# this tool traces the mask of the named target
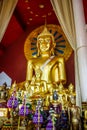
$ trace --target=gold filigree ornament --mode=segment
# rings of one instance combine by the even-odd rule
[[[64,57],[66,61],[67,59],[68,61],[68,59],[70,56],[73,50],[72,49],[65,35],[64,34],[64,33],[59,25],[49,24],[47,25],[46,25],[49,32],[52,33],[52,34],[54,37],[56,45],[54,51],[55,55],[59,57]],[[24,53],[27,60],[28,60],[33,57],[36,57],[37,53],[37,45],[36,47],[37,42],[37,38],[39,34],[43,31],[44,27],[44,26],[45,25],[41,26],[32,31],[28,36],[25,41],[24,46]]]

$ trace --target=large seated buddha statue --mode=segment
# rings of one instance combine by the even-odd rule
[[[31,81],[32,81],[32,78],[35,77],[36,71],[38,67],[41,72],[40,80],[43,81],[45,81],[47,85],[47,90],[50,91],[53,86],[54,82],[55,83],[59,84],[60,82],[64,84],[66,83],[66,77],[65,66],[64,59],[63,57],[59,57],[55,55],[54,49],[56,45],[54,41],[54,38],[52,34],[48,31],[46,26],[45,26],[42,32],[38,35],[37,40],[37,48],[38,52],[36,56],[37,57],[30,58],[28,61],[27,67],[27,71],[26,80]]]

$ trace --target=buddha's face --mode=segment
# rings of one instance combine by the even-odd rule
[[[52,38],[49,36],[43,36],[38,39],[39,48],[41,52],[46,52],[50,50],[51,46]]]
[[[73,105],[76,104],[76,100],[75,97],[71,96],[71,102]]]

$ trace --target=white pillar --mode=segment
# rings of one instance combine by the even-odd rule
[[[77,46],[76,47],[78,59],[77,61],[78,63],[79,76],[81,91],[82,99],[83,103],[85,101],[87,101],[87,47],[86,34],[87,36],[85,27],[86,23],[85,25],[85,20],[84,13],[83,4],[82,0],[72,0],[73,5],[74,19],[75,21],[76,35]]]

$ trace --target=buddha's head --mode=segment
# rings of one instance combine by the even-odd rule
[[[74,105],[76,104],[76,100],[75,96],[71,96],[70,101],[71,99],[71,104]]]
[[[52,34],[47,30],[46,26],[45,26],[42,32],[38,35],[37,40],[38,54],[39,56],[41,52],[42,53],[49,52],[50,50],[51,55],[54,54],[54,46],[55,48],[54,38]]]

